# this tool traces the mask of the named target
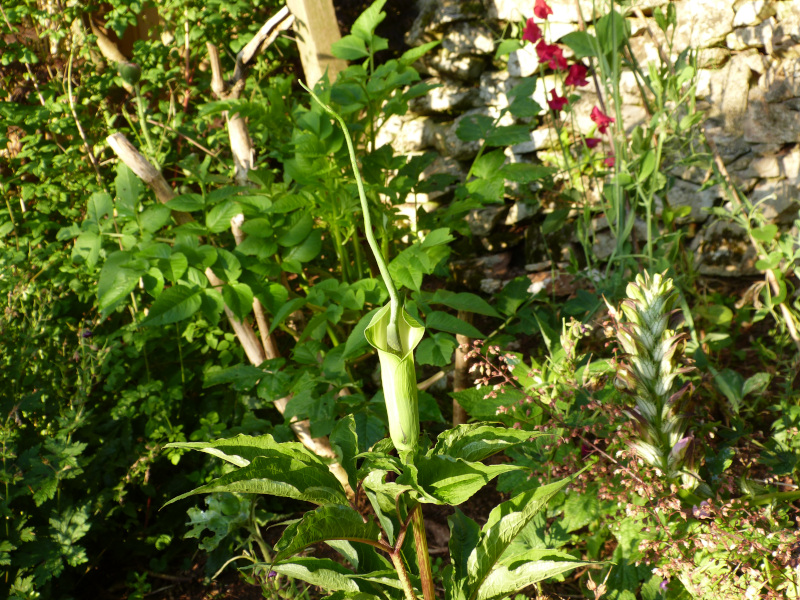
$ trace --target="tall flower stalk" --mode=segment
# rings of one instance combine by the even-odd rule
[[[698,479],[693,470],[692,436],[686,434],[687,423],[680,411],[680,401],[691,388],[690,382],[680,386],[679,376],[694,369],[689,366],[680,366],[686,334],[676,332],[677,326],[669,326],[680,296],[672,281],[661,274],[650,275],[646,273],[637,275],[634,282],[628,284],[626,291],[628,298],[623,301],[619,311],[609,305],[617,340],[625,354],[618,367],[616,383],[618,388],[631,394],[635,400],[635,406],[626,411],[636,424],[639,439],[631,442],[631,446],[642,459],[662,472],[667,479],[691,489],[697,485]]]

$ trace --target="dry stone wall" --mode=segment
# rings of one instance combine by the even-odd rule
[[[688,47],[698,51],[696,106],[706,113],[705,133],[715,145],[734,180],[741,185],[753,202],[760,201],[766,219],[789,228],[797,217],[800,182],[800,0],[676,0],[675,54]],[[406,40],[412,47],[437,38],[443,43],[422,62],[421,68],[429,80],[442,86],[413,102],[409,115],[393,119],[385,126],[380,143],[393,143],[399,152],[413,153],[434,149],[442,156],[432,168],[463,177],[480,146],[478,142],[462,142],[455,134],[461,120],[474,113],[496,116],[508,105],[508,90],[538,70],[538,58],[530,43],[500,60],[493,55],[504,30],[533,16],[534,0],[426,0]],[[753,270],[753,255],[735,226],[710,220],[706,208],[725,204],[718,187],[700,188],[709,173],[692,169],[671,168],[674,183],[666,198],[672,206],[691,206],[688,244],[698,256],[700,270],[713,274],[740,274]],[[632,7],[617,7],[631,23],[631,49],[639,63],[657,62],[666,45],[652,18],[652,8],[667,5],[666,0],[636,0]],[[553,12],[548,21],[548,42],[553,42],[591,22],[593,5],[603,6],[599,0],[548,0]],[[531,207],[507,204],[503,211],[497,208],[470,215],[474,233],[484,235],[497,223],[511,224],[532,217]],[[545,127],[532,131],[530,141],[508,149],[508,161],[539,161],[539,154],[553,147],[554,136]],[[626,130],[647,119],[632,73],[623,73],[621,85]],[[598,100],[588,88],[581,88],[582,98],[573,110],[579,128],[588,131],[592,124],[587,115]],[[558,83],[545,76],[533,96],[544,107],[544,93]],[[603,255],[602,234],[595,251]],[[515,122],[507,113],[501,125]],[[601,218],[595,228],[602,233]]]

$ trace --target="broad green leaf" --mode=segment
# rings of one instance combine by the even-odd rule
[[[138,283],[140,277],[146,273],[149,268],[147,261],[135,258],[132,253],[125,251],[117,251],[108,256],[101,270],[98,281],[98,303],[101,313],[105,316],[133,291]]]
[[[774,224],[769,224],[758,228],[753,229],[751,233],[756,240],[766,243],[773,241],[778,232],[778,227]]]
[[[575,531],[584,527],[599,516],[599,502],[596,488],[592,487],[585,493],[573,493],[569,494],[564,505],[564,517],[561,524],[567,532]]]
[[[456,310],[460,310],[493,317],[500,317],[496,310],[482,298],[474,294],[465,292],[459,293],[455,293],[442,289],[436,291],[428,302],[431,304],[442,304]]]
[[[252,309],[254,296],[250,287],[243,283],[225,284],[222,288],[222,294],[225,304],[234,314],[239,320],[243,320],[249,314]]]
[[[495,60],[507,55],[521,48],[523,43],[521,40],[515,39],[506,39],[501,41],[498,45],[495,55]]]
[[[367,9],[363,11],[353,24],[351,28],[351,33],[357,36],[366,42],[371,40],[377,27],[385,18],[386,14],[382,9],[387,0],[375,0]]]
[[[90,197],[87,203],[87,207],[86,222],[99,226],[104,219],[113,213],[113,203],[110,195],[104,192],[95,192]]]
[[[480,178],[486,178],[496,176],[498,172],[505,162],[506,158],[503,150],[496,150],[484,154],[475,160],[471,169],[472,174]]]
[[[337,58],[349,61],[353,61],[369,57],[364,40],[354,35],[347,35],[331,45],[331,54]]]
[[[204,207],[205,203],[202,195],[194,193],[187,193],[174,197],[166,203],[166,206],[172,210],[183,212],[192,212],[200,210]]]
[[[439,367],[445,367],[451,363],[452,356],[454,351],[459,344],[452,335],[445,333],[436,333],[422,340],[417,350],[416,357],[416,362],[421,365],[433,365]]]
[[[412,488],[409,486],[385,481],[387,470],[371,469],[369,473],[363,480],[363,488],[390,544],[395,544],[395,532],[396,500],[399,496]]]
[[[171,215],[171,210],[163,204],[158,204],[149,207],[139,214],[139,220],[142,230],[149,233],[155,233],[165,226],[170,221]]]
[[[759,372],[745,380],[742,389],[742,395],[745,396],[750,393],[763,393],[768,386],[771,378],[770,374],[766,372]]]
[[[407,466],[407,472],[398,479],[398,483],[405,484],[416,483],[415,489],[425,494],[423,501],[454,505],[462,504],[498,475],[523,468],[512,464],[486,465],[479,462],[470,462],[445,455],[432,455],[418,458],[415,463],[416,469]]]
[[[203,382],[203,388],[209,387],[222,384],[232,384],[235,389],[242,391],[252,389],[260,379],[267,375],[266,371],[252,365],[238,364],[233,366],[225,368],[217,368],[206,373]]]
[[[199,310],[202,302],[201,297],[202,288],[195,286],[190,287],[182,284],[177,284],[163,291],[152,305],[147,316],[139,325],[144,326],[150,326],[163,325],[177,322],[187,318]]]
[[[630,24],[617,11],[613,10],[598,20],[595,26],[598,47],[606,53],[614,52],[623,45],[630,35]]]
[[[527,553],[515,558],[512,562],[499,566],[490,573],[473,597],[477,600],[499,600],[530,585],[576,568],[593,564],[589,562],[577,560],[567,553],[551,550],[532,550]]]
[[[427,316],[425,321],[426,327],[455,334],[460,334],[471,338],[482,339],[484,336],[479,330],[472,325],[448,313],[440,311],[432,311]]]
[[[141,181],[127,165],[120,161],[117,166],[117,175],[115,179],[116,201],[117,214],[122,217],[132,217],[135,213],[138,199],[143,187]]]
[[[511,428],[499,427],[479,423],[460,425],[439,434],[436,444],[430,453],[434,455],[445,455],[455,458],[460,458],[466,461],[480,461],[507,448],[547,434],[542,432],[529,432]]]
[[[565,208],[561,209],[556,209],[547,214],[541,226],[541,231],[543,235],[549,235],[549,234],[559,230],[565,223],[570,211],[569,209]]]
[[[506,549],[534,516],[546,509],[547,503],[570,482],[572,478],[568,478],[524,492],[494,508],[491,512],[488,520],[482,529],[480,542],[470,555],[468,571],[470,575],[469,598],[475,598]]]
[[[219,233],[228,230],[231,226],[231,219],[241,212],[241,208],[232,201],[224,201],[211,209],[206,216],[205,225],[209,232],[214,233]]]
[[[216,259],[211,266],[212,269],[216,275],[226,282],[233,282],[237,281],[242,272],[241,264],[238,258],[231,252],[223,248],[216,248]]]
[[[371,520],[365,523],[360,513],[348,506],[340,505],[326,505],[306,513],[300,520],[288,526],[275,546],[275,561],[282,561],[298,553],[305,548],[311,545],[329,540],[346,540],[367,543],[372,542],[377,543],[381,536],[381,532],[378,526]]]
[[[260,456],[266,456],[265,451],[273,451],[279,448],[285,453],[294,452],[301,460],[306,454],[309,461],[315,458],[300,442],[292,442],[280,444],[269,434],[258,436],[251,436],[240,434],[234,437],[207,442],[178,442],[167,444],[166,447],[196,450],[218,457],[238,467],[244,467],[248,465],[256,458]],[[260,371],[263,377],[264,372]]]
[[[645,181],[655,169],[656,157],[654,150],[648,150],[644,157],[642,159],[641,165],[637,177],[637,181],[640,183]]]
[[[508,415],[498,412],[499,407],[508,406],[525,398],[524,394],[515,390],[510,389],[504,394],[499,394],[495,397],[484,398],[490,390],[486,388],[478,389],[473,387],[459,392],[451,392],[450,396],[457,400],[460,404],[472,418],[479,420],[501,421],[511,426],[514,420]]]
[[[429,232],[425,237],[421,245],[422,248],[428,248],[448,243],[455,239],[451,234],[449,228],[438,228]]]
[[[284,256],[284,261],[297,261],[301,263],[310,261],[316,257],[321,250],[322,244],[322,230],[317,229],[311,232],[305,240],[299,245],[291,247],[289,251]]]
[[[411,48],[401,55],[398,61],[401,65],[410,66],[419,59],[441,43],[441,42],[437,40]]]
[[[329,437],[330,442],[337,454],[339,462],[348,474],[348,479],[352,489],[357,489],[356,472],[356,461],[355,457],[358,453],[358,439],[356,431],[356,424],[353,415],[348,415],[336,423]]]
[[[500,174],[507,180],[520,183],[530,183],[551,177],[553,173],[553,169],[547,166],[528,163],[511,163],[502,167]]]
[[[560,41],[571,49],[575,54],[575,58],[579,59],[595,55],[595,47],[597,42],[595,38],[586,32],[579,31],[569,33],[562,37]]]
[[[74,263],[84,262],[91,270],[97,263],[102,245],[102,238],[94,231],[83,231],[75,240],[71,257]]]
[[[220,492],[230,492],[264,494],[272,495],[310,502],[318,505],[333,504],[347,504],[347,498],[338,480],[320,460],[312,461],[303,456],[298,460],[298,453],[280,443],[275,449],[262,449],[261,454],[247,465],[224,475],[209,483],[170,500],[167,505],[193,495]]]
[[[186,256],[180,252],[174,252],[166,259],[160,259],[157,264],[166,279],[174,283],[176,283],[185,273],[188,267],[188,260]]]
[[[272,564],[271,569],[282,575],[303,581],[309,584],[331,591],[343,591],[349,594],[359,592],[360,588],[357,582],[351,578],[352,571],[330,559],[306,557],[296,557],[285,562]]]
[[[369,346],[364,335],[364,331],[374,315],[380,308],[375,308],[362,317],[353,329],[345,344],[344,358],[348,358],[362,353]]]
[[[292,313],[302,307],[306,303],[306,299],[302,298],[295,298],[282,305],[274,315],[269,331],[271,333]]]
[[[530,126],[524,125],[508,125],[506,126],[497,126],[491,129],[486,137],[485,142],[487,146],[508,146],[522,143],[530,141]]]
[[[711,367],[710,369],[714,377],[714,386],[727,398],[730,403],[734,413],[738,414],[741,408],[744,394],[743,395],[744,380],[743,376],[737,372],[730,369],[724,369],[721,371],[717,371]]]
[[[450,532],[449,548],[455,576],[454,581],[463,585],[468,579],[468,560],[470,555],[476,547],[480,538],[480,528],[478,524],[463,513],[459,508],[455,507],[455,513],[448,517]]]
[[[489,116],[477,114],[473,114],[462,118],[457,128],[456,133],[457,137],[463,141],[477,141],[485,138],[493,124],[494,120]]]
[[[299,244],[308,237],[312,230],[313,224],[313,219],[311,214],[307,213],[299,219],[285,232],[277,239],[278,244],[284,247],[291,247]]]

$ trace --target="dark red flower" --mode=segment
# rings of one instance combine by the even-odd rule
[[[591,120],[598,125],[598,130],[602,135],[606,132],[608,127],[611,123],[615,122],[615,119],[604,114],[600,109],[595,106],[592,111],[590,115]]]
[[[557,112],[561,111],[568,102],[567,98],[562,96],[558,95],[555,89],[550,91],[552,99],[547,101],[549,106],[553,111]]]
[[[584,142],[589,149],[593,149],[594,148],[601,142],[600,138],[585,138]]]
[[[542,31],[534,21],[533,18],[528,18],[525,29],[522,37],[523,41],[528,41],[534,44],[542,38]]]
[[[586,78],[587,72],[587,68],[583,65],[579,63],[574,63],[569,68],[569,72],[565,80],[565,85],[572,86],[584,86],[589,84],[588,80]]]
[[[534,14],[537,18],[545,20],[547,19],[548,15],[553,14],[552,10],[546,2],[545,0],[536,0],[534,7]]]
[[[604,163],[607,167],[612,168],[614,167],[615,163],[615,157],[614,155],[610,155],[604,159]]]
[[[548,63],[551,69],[556,70],[567,70],[567,65],[566,60],[563,56],[563,52],[560,46],[548,44],[541,39],[536,46],[536,50],[540,63]]]

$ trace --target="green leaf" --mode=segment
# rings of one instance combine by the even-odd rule
[[[348,358],[362,353],[369,345],[364,334],[365,329],[371,321],[373,316],[381,308],[375,308],[370,311],[360,319],[350,334],[345,345],[344,358]]]
[[[457,128],[456,133],[457,137],[463,141],[477,141],[485,138],[494,122],[492,118],[485,115],[475,114],[462,118]]]
[[[93,231],[83,231],[75,240],[71,257],[74,263],[84,262],[91,270],[97,263],[102,245],[102,237]]]
[[[424,496],[422,500],[442,504],[457,505],[466,501],[493,479],[503,473],[523,469],[523,467],[509,464],[485,465],[479,462],[471,462],[445,455],[435,455],[417,458],[414,467],[408,466],[405,474],[398,478],[397,482],[401,484],[410,484]]]
[[[113,203],[110,195],[104,192],[95,192],[90,197],[87,203],[87,207],[86,222],[99,226],[104,219],[113,213]]]
[[[385,19],[386,15],[382,10],[386,0],[377,0],[360,14],[351,27],[351,33],[357,36],[366,42],[371,40],[378,25]]]
[[[595,26],[597,37],[598,48],[602,48],[605,53],[615,52],[623,45],[630,35],[630,24],[617,11],[613,10],[598,20]]]
[[[117,251],[108,256],[101,270],[98,281],[98,305],[104,317],[112,311],[116,306],[132,292],[138,283],[140,277],[146,273],[149,267],[146,261],[134,258],[131,252],[124,251]]]
[[[166,206],[172,210],[183,212],[192,212],[200,210],[204,207],[205,203],[202,195],[194,193],[187,193],[174,197],[166,203]]]
[[[506,165],[500,170],[500,174],[507,180],[525,184],[543,180],[552,176],[553,172],[552,168],[541,165],[526,163],[511,163]]]
[[[450,334],[444,333],[436,333],[424,339],[423,339],[418,348],[416,354],[416,362],[421,365],[433,365],[439,367],[444,367],[450,364],[454,350],[455,350],[459,343]]]
[[[254,296],[250,287],[243,283],[232,283],[226,284],[222,287],[222,294],[225,304],[241,322],[252,310]]]
[[[507,55],[521,48],[523,44],[520,40],[516,39],[506,39],[501,41],[498,45],[495,55],[495,60]]]
[[[358,437],[356,431],[356,425],[354,415],[347,415],[336,423],[329,437],[330,442],[337,455],[339,462],[348,474],[348,478],[351,488],[355,490],[357,487],[356,472],[357,473],[355,456],[358,454]]]
[[[530,141],[531,137],[530,126],[524,125],[508,125],[506,126],[497,126],[490,130],[486,138],[485,142],[487,146],[508,146]]]
[[[411,48],[401,55],[398,61],[401,65],[409,66],[440,44],[441,42],[437,40]]]
[[[768,387],[771,377],[769,373],[765,372],[759,372],[745,380],[742,389],[742,396],[746,396],[750,393],[763,393]]]
[[[306,303],[306,299],[302,298],[294,298],[281,306],[277,312],[273,316],[273,320],[268,333],[271,333],[292,313],[302,307]]]
[[[308,237],[312,230],[313,224],[313,218],[310,213],[306,213],[299,219],[284,233],[277,239],[278,244],[285,247],[290,247],[298,245]]]
[[[593,36],[585,32],[577,31],[565,35],[559,41],[569,47],[575,54],[575,58],[579,59],[587,57],[595,56],[595,49],[597,41]]]
[[[318,458],[312,460],[284,444],[278,444],[276,448],[262,448],[259,456],[255,457],[249,464],[224,475],[209,483],[170,500],[167,505],[197,494],[226,492],[265,494],[305,501],[320,505],[331,504],[347,504],[347,498],[338,480]],[[168,447],[182,447],[178,444],[169,444]]]
[[[500,316],[495,309],[482,298],[474,294],[465,292],[459,293],[454,293],[441,289],[436,291],[428,302],[430,304],[442,304],[456,310],[465,311],[488,316],[500,318]]]
[[[238,364],[231,367],[221,368],[207,372],[204,377],[203,384],[204,389],[215,385],[226,384],[232,384],[235,389],[241,391],[252,389],[257,383],[261,379],[267,374],[267,372],[251,365],[242,364]]]
[[[517,557],[507,564],[500,565],[490,573],[473,597],[477,600],[499,600],[530,585],[576,568],[593,564],[589,562],[577,560],[565,552],[543,549],[535,549]]]
[[[637,180],[640,184],[645,181],[655,169],[656,157],[654,150],[648,150],[644,157],[642,158],[642,162],[637,176]]]
[[[359,584],[350,577],[354,574],[345,567],[330,559],[324,559],[308,557],[295,557],[289,561],[273,564],[271,569],[282,575],[303,581],[307,583],[329,591],[341,591],[349,593],[355,593],[360,591]]]
[[[116,201],[117,214],[121,217],[131,217],[135,214],[138,198],[143,188],[141,180],[135,175],[133,171],[122,162],[119,162],[117,166],[117,175],[115,179]]]
[[[299,521],[288,526],[275,546],[275,561],[282,561],[298,553],[308,546],[329,540],[346,540],[367,543],[372,542],[377,543],[381,536],[380,528],[371,520],[365,523],[360,513],[348,506],[338,505],[327,505],[306,513]]]
[[[315,258],[321,250],[322,244],[322,230],[317,229],[311,232],[302,244],[292,247],[283,257],[284,261],[290,261],[307,262]]]
[[[573,493],[568,496],[564,506],[564,517],[561,524],[567,532],[575,531],[583,528],[599,516],[599,502],[596,488],[591,488],[585,493]]]
[[[354,35],[347,35],[331,45],[331,54],[337,58],[349,61],[359,60],[369,56],[364,40]]]
[[[202,303],[201,294],[202,288],[195,286],[190,287],[182,284],[177,284],[163,291],[152,305],[147,316],[139,325],[144,326],[152,326],[163,325],[177,322],[189,317],[199,309]]]
[[[542,432],[529,432],[511,428],[499,427],[479,423],[461,425],[443,432],[439,435],[436,445],[431,451],[433,455],[445,455],[455,458],[461,458],[467,461],[480,461],[496,453],[534,438],[549,435]]]
[[[562,209],[555,209],[546,216],[541,226],[541,231],[543,235],[549,235],[549,234],[559,230],[565,223],[570,211],[566,208]]]
[[[231,226],[231,219],[241,212],[241,208],[237,204],[232,201],[224,201],[211,209],[206,216],[205,224],[208,231],[212,233],[219,233],[228,230]]]
[[[743,376],[737,372],[730,369],[725,369],[721,371],[717,371],[711,367],[709,368],[714,376],[714,385],[729,401],[734,412],[738,414],[742,404],[744,396],[743,392],[744,382]]]
[[[570,482],[571,477],[535,489],[526,491],[507,501],[500,504],[491,511],[487,522],[482,529],[480,542],[471,553],[469,559],[470,580],[468,598],[473,599],[480,593],[482,598],[491,598],[493,591],[502,585],[502,581],[497,581],[498,577],[492,577],[491,584],[484,592],[481,589],[505,551],[511,543],[530,521],[534,517],[546,508],[548,502]]]
[[[477,389],[473,387],[462,391],[450,393],[450,396],[457,400],[459,403],[472,418],[479,420],[486,420],[507,422],[508,416],[503,414],[498,414],[498,408],[510,405],[524,398],[524,394],[510,390],[503,394],[498,394],[494,397],[483,398],[489,390],[485,388],[481,389]]]
[[[778,227],[774,224],[769,224],[758,228],[753,229],[751,233],[756,240],[766,243],[773,241],[778,232]]]
[[[143,231],[151,233],[155,233],[163,227],[170,221],[171,215],[171,210],[164,205],[160,204],[147,207],[139,216],[139,222]]]
[[[472,325],[448,313],[440,311],[433,311],[427,315],[425,322],[426,327],[455,334],[460,334],[471,338],[482,339],[484,336],[479,330]]]
[[[449,542],[449,547],[455,576],[453,582],[463,587],[468,580],[469,571],[468,566],[469,557],[476,547],[480,538],[480,528],[477,523],[465,515],[459,508],[455,507],[455,513],[447,518],[451,534]]]

